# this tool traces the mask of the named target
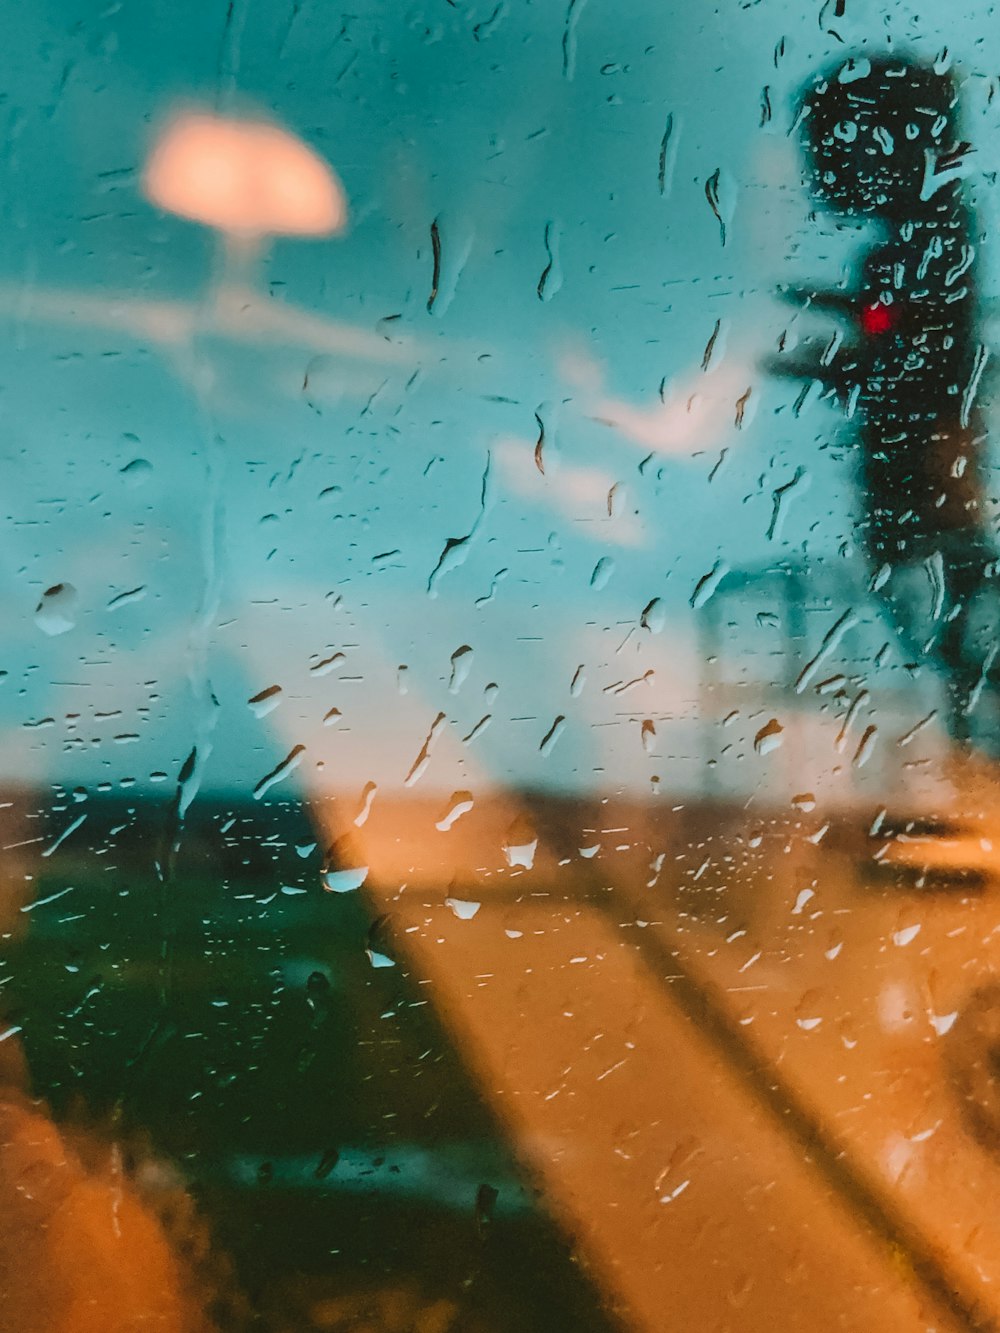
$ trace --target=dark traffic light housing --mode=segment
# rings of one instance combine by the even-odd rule
[[[851,285],[829,290],[787,290],[782,294],[837,320],[836,330],[794,354],[781,352],[770,361],[772,371],[822,385],[847,410],[854,435],[859,533],[879,588],[909,654],[932,660],[949,687],[952,735],[967,740],[969,714],[980,701],[993,665],[976,610],[993,592],[994,549],[986,515],[983,478],[986,435],[978,398],[988,353],[978,333],[976,224],[961,179],[971,146],[959,136],[958,84],[947,69],[902,56],[856,56],[811,80],[801,97],[797,117],[810,191],[817,203],[833,213],[871,224],[875,242],[858,260]],[[929,597],[913,601],[913,580],[892,580],[894,571],[926,565]],[[991,750],[1000,755],[1000,737],[991,735]]]

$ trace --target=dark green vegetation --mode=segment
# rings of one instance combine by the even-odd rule
[[[258,1310],[287,1304],[300,1291],[313,1301],[355,1290],[413,1288],[429,1301],[447,1297],[462,1310],[456,1327],[485,1329],[606,1328],[595,1298],[437,1022],[428,990],[401,965],[373,969],[365,950],[372,924],[360,894],[330,895],[321,886],[322,849],[303,806],[198,800],[171,852],[170,810],[139,800],[91,798],[27,816],[35,901],[4,941],[0,958],[5,1026],[19,1024],[35,1088],[59,1118],[79,1119],[131,1145],[134,1158],[155,1157],[178,1167]],[[23,865],[8,876],[6,893],[23,893]],[[81,812],[88,819],[52,852],[53,844]]]

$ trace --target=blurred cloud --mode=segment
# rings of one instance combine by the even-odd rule
[[[594,524],[593,530],[588,535],[606,544],[635,548],[648,546],[648,533],[639,515],[628,511],[620,501],[622,493],[620,484],[610,472],[599,468],[571,465],[560,459],[555,467],[549,466],[544,476],[535,463],[535,441],[509,436],[499,440],[494,447],[494,454],[501,476],[511,492],[530,503],[545,505],[561,517],[580,524]]]
[[[617,431],[632,444],[664,454],[682,457],[715,447],[729,437],[735,425],[746,426],[752,417],[754,372],[751,366],[726,365],[710,376],[691,371],[662,399],[640,405],[612,397],[598,397],[593,406],[593,417]]]

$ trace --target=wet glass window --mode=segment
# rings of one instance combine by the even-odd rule
[[[996,353],[1000,291],[1000,28],[985,0],[927,7],[904,0],[726,0],[716,5],[588,0],[361,0],[346,8],[310,0],[48,1],[11,10],[0,93],[0,441],[4,495],[0,543],[0,1327],[15,1333],[604,1333],[990,1330],[1000,1317],[1000,564]]]

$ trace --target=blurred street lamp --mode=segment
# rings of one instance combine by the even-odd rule
[[[151,151],[142,183],[147,198],[161,209],[203,224],[221,233],[225,250],[225,276],[259,256],[268,238],[279,236],[327,236],[343,229],[347,218],[347,200],[340,182],[330,166],[293,134],[271,123],[189,112],[179,115],[165,129]]]

